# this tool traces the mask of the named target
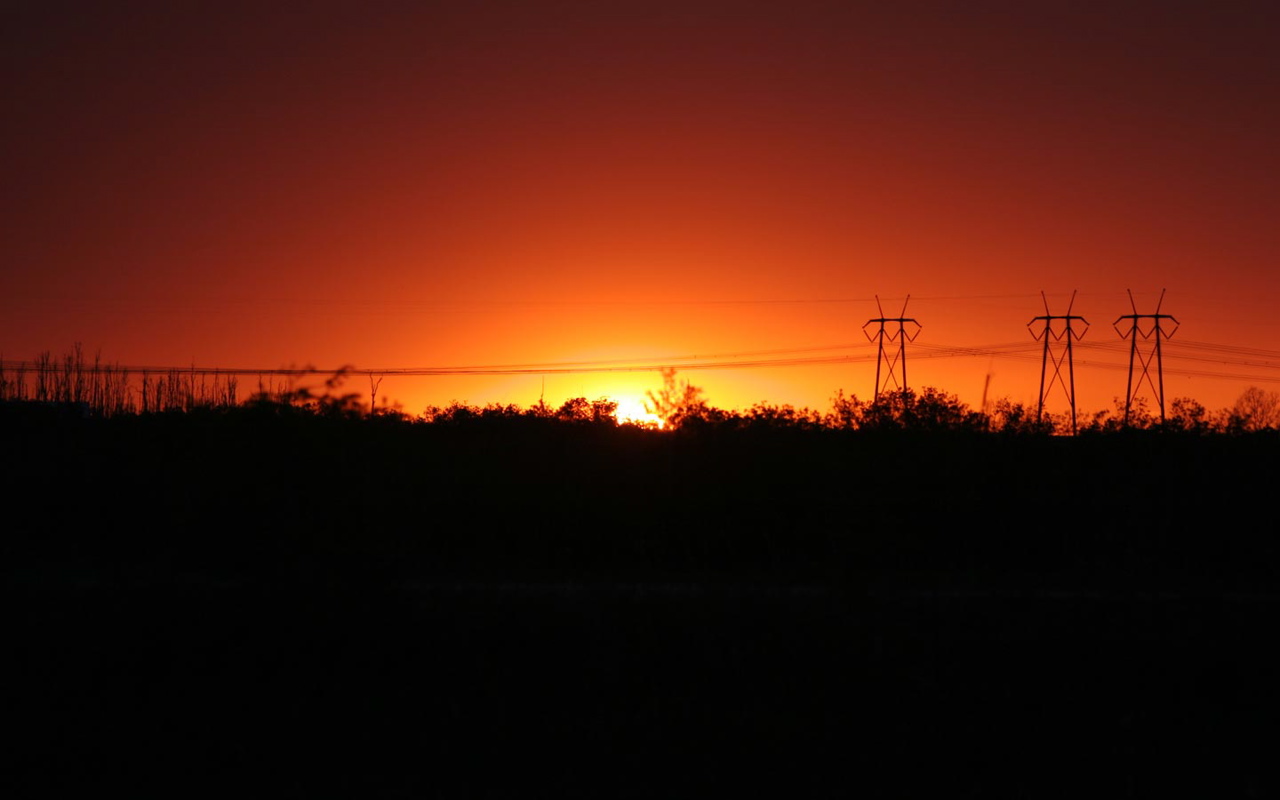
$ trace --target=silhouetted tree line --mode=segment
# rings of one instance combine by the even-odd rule
[[[64,415],[104,417],[132,414],[250,410],[259,414],[303,414],[336,419],[365,419],[442,425],[517,424],[516,420],[600,425],[673,431],[786,429],[796,431],[836,430],[999,433],[1025,435],[1065,434],[1072,429],[1067,413],[1038,413],[1034,407],[1005,398],[995,401],[986,411],[972,409],[952,394],[933,387],[887,393],[867,401],[837,390],[827,411],[761,402],[743,410],[725,410],[709,404],[702,389],[670,369],[662,370],[663,386],[647,393],[646,410],[662,422],[618,420],[616,402],[608,398],[571,398],[556,406],[542,400],[530,407],[499,403],[476,406],[456,401],[446,406],[429,406],[416,417],[388,404],[376,405],[377,383],[371,382],[370,401],[346,387],[350,368],[343,368],[317,385],[299,385],[295,379],[258,383],[257,389],[244,398],[236,375],[208,375],[180,370],[136,375],[95,355],[90,362],[79,344],[60,359],[45,351],[38,356],[34,368],[0,369],[0,404],[51,408]],[[1137,429],[1196,434],[1233,434],[1280,429],[1280,393],[1249,386],[1230,408],[1211,411],[1192,398],[1174,398],[1163,420],[1149,408],[1145,398],[1137,398],[1127,412],[1118,397],[1112,409],[1083,414],[1077,430],[1086,435]]]
[[[669,371],[664,390],[650,391],[646,409],[662,423],[617,419],[616,404],[608,399],[572,398],[557,408],[540,403],[526,409],[514,404],[491,404],[481,407],[456,402],[445,407],[430,407],[416,420],[400,413],[399,419],[434,424],[460,424],[520,420],[549,420],[683,432],[740,430],[965,432],[1011,435],[1055,435],[1072,430],[1068,413],[1038,413],[1034,407],[1007,399],[996,400],[986,413],[973,409],[952,394],[933,387],[889,393],[869,401],[837,391],[828,410],[760,402],[744,410],[724,410],[706,402],[699,387],[677,382]],[[1245,433],[1280,429],[1280,394],[1250,387],[1232,408],[1212,411],[1190,397],[1173,399],[1164,421],[1151,411],[1145,399],[1137,397],[1126,415],[1122,399],[1115,399],[1115,408],[1084,415],[1077,428],[1083,436],[1134,430],[1157,431],[1199,435]]]

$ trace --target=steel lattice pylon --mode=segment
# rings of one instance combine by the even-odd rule
[[[877,306],[881,316],[867,321],[862,328],[868,340],[878,344],[875,392],[875,400],[879,398],[892,381],[895,389],[905,394],[908,390],[906,367],[906,357],[905,344],[914,340],[922,327],[915,319],[903,316],[910,297],[908,293],[898,318],[886,318],[877,294],[876,298]],[[874,324],[879,326],[874,333],[869,332],[868,328]],[[897,345],[896,352],[892,352],[894,341]],[[908,332],[908,324],[914,327]],[[882,382],[882,366],[885,367]],[[896,330],[892,328],[892,324],[896,324]],[[886,342],[891,345],[886,349]]]
[[[1071,314],[1076,294],[1074,290],[1066,315],[1052,315],[1049,310],[1044,291],[1041,291],[1046,314],[1033,318],[1028,324],[1028,329],[1036,322],[1044,322],[1043,329],[1038,332],[1032,330],[1033,338],[1044,341],[1037,420],[1042,420],[1045,401],[1055,384],[1061,386],[1065,392],[1070,406],[1072,434],[1077,432],[1077,412],[1073,360],[1073,341],[1081,340],[1089,325],[1083,316]],[[1073,329],[1072,322],[1078,320],[1086,326],[1084,330]],[[1064,360],[1067,367],[1067,379],[1064,383],[1061,371]],[[1046,378],[1050,364],[1054,370],[1046,386]],[[1054,321],[1062,321],[1062,327],[1055,330]],[[1054,342],[1059,342],[1063,345],[1055,353]]]
[[[1159,313],[1166,290],[1162,289],[1155,314],[1138,314],[1131,290],[1129,296],[1133,313],[1118,318],[1112,325],[1122,338],[1127,338],[1131,340],[1128,381],[1125,404],[1125,425],[1129,423],[1132,403],[1144,380],[1151,387],[1159,406],[1161,422],[1165,423],[1165,405],[1161,343],[1163,339],[1170,338],[1180,325],[1173,316]],[[1140,338],[1152,342],[1147,350],[1141,350],[1138,343]],[[1161,320],[1173,321],[1174,327],[1171,331],[1162,328]],[[1119,328],[1120,320],[1130,320],[1130,326],[1127,332]],[[1141,367],[1136,387],[1134,382],[1135,362]],[[1150,371],[1153,360],[1155,362],[1156,382],[1152,381]],[[1143,329],[1142,320],[1151,320],[1149,329]]]

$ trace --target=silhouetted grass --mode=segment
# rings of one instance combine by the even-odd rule
[[[200,375],[172,369],[160,374],[143,373],[137,377],[118,365],[103,361],[100,354],[95,354],[90,364],[81,346],[77,343],[71,352],[57,359],[45,350],[32,363],[22,362],[11,368],[0,362],[0,403],[32,403],[57,406],[82,416],[112,417],[124,414],[151,413],[234,407],[240,402],[237,377],[233,375]]]

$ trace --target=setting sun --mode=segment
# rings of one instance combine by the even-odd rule
[[[612,398],[618,403],[616,417],[619,423],[628,423],[640,425],[654,425],[660,428],[663,427],[663,421],[656,415],[646,410],[643,402],[634,397],[628,396]]]
[[[77,15],[34,12],[5,22],[12,39],[3,163],[8,197],[0,295],[0,356],[24,360],[77,343],[123,365],[240,369],[243,389],[268,372],[293,365],[387,367],[376,397],[411,414],[453,402],[529,404],[628,394],[619,418],[649,421],[641,402],[665,366],[695,373],[708,403],[731,410],[765,402],[823,409],[836,390],[865,398],[875,392],[877,359],[862,324],[902,309],[924,327],[910,351],[910,384],[944,388],[970,403],[1038,400],[1041,356],[1025,327],[1032,316],[1069,306],[1092,322],[1076,377],[1081,408],[1104,410],[1127,388],[1127,350],[1109,323],[1125,313],[1150,313],[1167,287],[1163,309],[1185,324],[1166,356],[1166,392],[1222,409],[1250,386],[1275,382],[1277,246],[1273,189],[1280,118],[1273,110],[1275,26],[1234,5],[1118,4],[1105,15],[1070,4],[1012,4],[1007,14],[908,11],[893,4],[833,4],[800,14],[789,4],[735,4],[731,26],[722,7],[689,2],[634,13],[610,4],[406,5],[356,15],[342,4],[310,3],[305,30],[284,6],[122,13],[111,3],[77,3]],[[1208,368],[1204,346],[1231,348],[1232,363]],[[366,379],[342,388],[373,400]]]

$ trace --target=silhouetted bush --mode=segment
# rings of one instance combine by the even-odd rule
[[[963,431],[981,431],[987,428],[987,420],[983,415],[970,409],[955,396],[931,387],[925,387],[920,393],[910,390],[883,394],[864,408],[859,429],[868,430],[885,430],[892,429],[924,432]]]
[[[1253,431],[1280,428],[1280,392],[1264,390],[1252,385],[1242,393],[1230,411],[1232,427],[1248,431]]]
[[[1061,423],[1051,415],[1037,415],[1032,409],[1021,403],[1016,403],[1006,399],[999,399],[994,404],[988,420],[988,429],[997,433],[1016,435],[1049,435],[1061,430],[1069,433],[1070,419]]]

